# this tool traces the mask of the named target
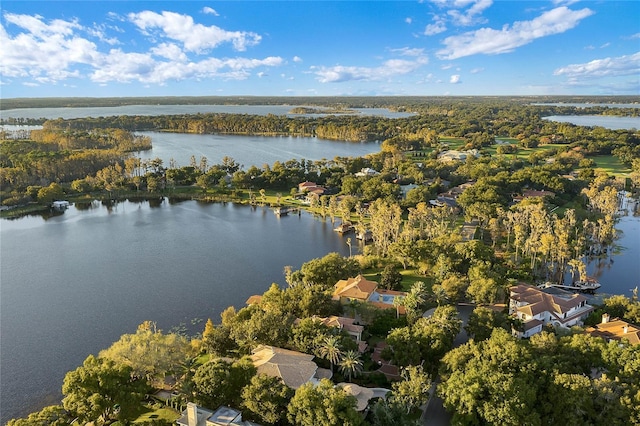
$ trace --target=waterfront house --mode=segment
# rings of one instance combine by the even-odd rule
[[[521,321],[522,326],[511,331],[515,337],[527,338],[541,331],[544,325],[550,324],[556,327],[569,328],[576,325],[582,325],[583,321],[594,309],[591,305],[587,304],[587,299],[583,295],[571,293],[556,289],[542,289],[523,283],[510,287],[509,314]]]
[[[614,340],[619,341],[625,340],[634,345],[640,345],[640,327],[617,318],[611,319],[609,314],[605,313],[602,317],[601,323],[592,327],[588,327],[585,331],[593,336],[600,337],[608,341]]]
[[[357,277],[349,278],[345,280],[341,280],[336,283],[333,295],[333,300],[339,300],[342,304],[347,304],[352,301],[367,302],[372,293],[376,290],[378,283],[373,281],[368,280],[360,274]]]
[[[399,302],[406,296],[405,292],[381,289],[378,289],[378,282],[368,280],[359,274],[357,277],[341,280],[335,285],[335,289],[333,295],[333,300],[338,300],[344,305],[348,304],[353,301],[367,303],[380,309],[397,309],[398,314],[405,314],[406,312],[403,306],[399,306]]]
[[[258,373],[280,378],[289,388],[296,389],[308,382],[316,383],[323,378],[331,378],[332,374],[329,370],[318,367],[313,360],[314,356],[299,352],[266,345],[260,345],[252,351],[251,358]]]

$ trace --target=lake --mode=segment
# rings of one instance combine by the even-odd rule
[[[640,129],[640,117],[625,117],[615,116],[593,115],[556,115],[544,117],[542,119],[559,122],[568,122],[580,126],[598,126],[614,130],[631,129]]]
[[[346,157],[360,157],[381,151],[379,143],[373,142],[356,142],[334,141],[308,137],[274,137],[204,134],[166,133],[162,132],[137,132],[139,134],[151,137],[153,149],[134,154],[139,158],[146,159],[161,158],[165,166],[169,165],[170,159],[174,159],[178,167],[188,166],[193,154],[199,162],[200,157],[205,156],[208,160],[209,165],[221,164],[224,156],[232,157],[237,162],[245,166],[245,170],[254,165],[261,168],[264,164],[272,165],[275,161],[298,160],[302,159],[314,161],[325,159],[333,159],[337,156]]]
[[[160,204],[123,202],[109,208],[96,202],[78,209],[75,205],[62,214],[45,219],[39,216],[0,221],[2,296],[0,300],[0,318],[2,341],[0,352],[2,375],[0,390],[2,424],[12,417],[25,415],[45,404],[60,403],[63,374],[79,366],[87,356],[107,347],[122,334],[135,332],[137,325],[146,320],[156,321],[161,329],[167,330],[184,322],[194,332],[202,332],[204,321],[192,327],[191,320],[211,318],[218,323],[220,313],[228,306],[242,307],[250,295],[266,291],[273,282],[286,285],[282,269],[288,264],[297,269],[305,262],[335,251],[347,256],[349,252],[345,239],[333,231],[330,221],[323,222],[306,213],[278,218],[270,209],[229,204],[206,204],[190,201],[172,204],[166,201]]]
[[[52,119],[61,118],[66,119],[90,117],[100,117],[124,115],[139,116],[171,115],[180,114],[219,113],[260,115],[286,115],[292,117],[303,116],[310,117],[323,115],[321,114],[290,114],[289,111],[295,106],[291,105],[129,105],[113,107],[59,108],[28,108],[5,110],[0,111],[0,118],[6,119],[11,118],[22,118],[37,119],[41,118]],[[381,116],[389,118],[404,118],[416,115],[413,113],[392,111],[382,108],[353,108],[355,114],[373,116]]]

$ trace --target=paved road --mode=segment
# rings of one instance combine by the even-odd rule
[[[427,406],[421,418],[422,424],[432,426],[449,426],[451,422],[451,414],[444,409],[443,400],[434,394],[435,388],[436,385],[432,386],[431,394],[434,395],[427,404]],[[475,307],[474,306],[458,305],[458,309],[459,315],[463,322],[462,327],[463,327],[467,324],[469,316]],[[468,337],[463,328],[461,330],[454,340],[454,347],[460,346],[468,341]]]

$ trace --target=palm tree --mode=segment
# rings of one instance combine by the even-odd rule
[[[349,383],[352,379],[352,376],[356,376],[358,374],[362,371],[363,365],[358,352],[351,350],[344,353],[341,358],[339,364],[340,370],[343,374],[347,374]]]
[[[331,371],[333,374],[333,365],[339,361],[341,353],[340,344],[338,337],[334,336],[328,336],[323,340],[322,344],[319,349],[320,355],[322,358],[327,359],[330,363],[331,367]]]

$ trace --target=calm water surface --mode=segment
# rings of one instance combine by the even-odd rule
[[[203,204],[193,201],[171,204],[166,201],[155,207],[145,203],[124,202],[110,209],[96,202],[83,210],[72,207],[63,214],[47,219],[32,217],[0,221],[1,261],[1,370],[0,393],[2,423],[40,408],[44,404],[59,404],[64,373],[77,367],[90,354],[96,354],[126,333],[132,333],[143,320],[154,320],[164,331],[184,322],[189,326],[194,318],[219,320],[219,314],[229,305],[241,307],[250,295],[265,292],[273,281],[285,286],[283,267],[291,264],[296,270],[305,262],[333,251],[348,255],[346,240],[333,231],[330,222],[324,223],[307,214],[277,218],[271,210],[230,204]],[[204,326],[204,322],[191,327],[198,333]]]
[[[5,110],[0,111],[0,118],[30,118],[34,119],[43,118],[51,119],[62,118],[67,119],[89,117],[101,117],[121,115],[137,115],[141,116],[208,113],[222,113],[264,115],[272,114],[277,115],[300,116],[318,116],[319,114],[302,115],[288,113],[295,106],[289,105],[127,105],[129,106],[105,107],[67,108],[29,108]],[[355,114],[382,116],[390,118],[402,118],[414,115],[413,113],[391,111],[383,108],[354,108]]]
[[[556,115],[543,118],[546,120],[561,122],[568,122],[580,126],[598,126],[614,130],[629,129],[640,129],[640,117],[624,117],[614,116],[592,115]]]
[[[380,151],[380,144],[373,142],[355,142],[333,141],[307,137],[271,137],[203,134],[165,133],[161,132],[138,132],[152,138],[153,149],[134,154],[142,159],[161,158],[167,167],[171,159],[175,160],[178,167],[189,165],[192,154],[199,161],[200,157],[205,156],[210,164],[220,164],[223,157],[228,156],[245,166],[245,170],[253,165],[260,167],[266,164],[272,165],[275,161],[298,160],[302,159],[311,160],[333,159],[337,156],[346,157],[359,157]]]

